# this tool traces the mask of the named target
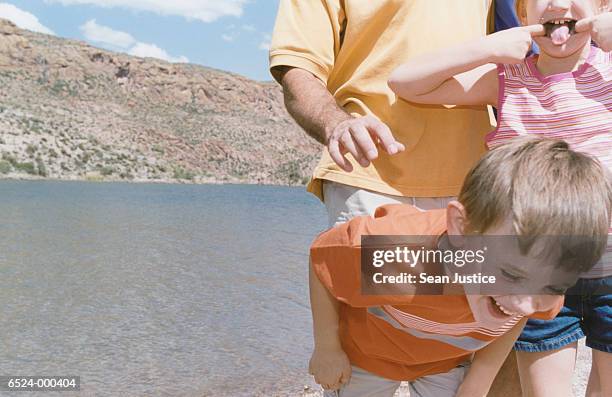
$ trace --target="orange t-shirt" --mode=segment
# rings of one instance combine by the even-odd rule
[[[475,321],[465,295],[422,295],[405,293],[401,295],[366,295],[361,293],[361,237],[365,235],[399,235],[424,236],[418,247],[437,248],[438,239],[446,230],[446,210],[421,211],[412,206],[400,204],[383,206],[377,209],[374,218],[368,216],[355,218],[348,222],[321,234],[311,246],[311,262],[316,275],[335,298],[342,302],[340,312],[340,338],[351,363],[365,370],[388,379],[399,380],[413,380],[423,376],[446,372],[470,358],[473,352],[483,348],[516,325],[521,317],[512,317],[505,323],[493,329]],[[557,314],[564,302],[561,296],[556,309],[536,317],[552,318]]]

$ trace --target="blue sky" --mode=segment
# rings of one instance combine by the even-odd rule
[[[0,0],[0,17],[10,19],[19,26],[33,30],[85,41],[98,47],[143,56],[152,56],[172,61],[185,61],[237,73],[258,80],[271,80],[267,67],[267,51],[279,0],[10,0],[6,1]]]

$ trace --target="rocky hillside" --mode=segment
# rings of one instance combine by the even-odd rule
[[[275,83],[253,81],[237,75],[190,64],[173,64],[154,59],[144,59],[98,49],[81,42],[21,30],[10,22],[0,19],[0,177],[36,176],[61,179],[218,182],[245,183],[300,184],[306,180],[319,155],[319,146],[302,132],[284,110],[281,91]]]

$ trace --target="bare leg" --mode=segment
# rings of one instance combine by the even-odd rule
[[[592,359],[592,364],[586,391],[585,397],[603,397],[601,391],[601,387],[598,369],[597,368],[597,362]]]
[[[517,397],[521,395],[521,388],[515,352],[511,350],[502,367],[498,373],[487,397]]]
[[[517,352],[517,360],[523,393],[523,397],[572,397],[572,378],[575,366],[577,351],[577,341],[560,349],[544,352],[537,352],[533,353],[523,352]]]
[[[612,373],[612,353],[608,353],[592,349],[593,358],[592,361],[592,366],[586,397],[597,397],[612,396],[612,380],[610,376]]]

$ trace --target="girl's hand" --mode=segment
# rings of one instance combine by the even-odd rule
[[[309,373],[314,376],[316,383],[320,384],[325,390],[334,390],[338,389],[350,379],[351,373],[351,366],[348,358],[345,352],[341,349],[319,349],[315,348],[309,363]]]
[[[545,29],[543,25],[538,24],[514,28],[498,32],[488,36],[485,39],[487,43],[488,49],[492,55],[492,59],[493,63],[512,64],[521,63],[525,58],[531,47],[533,41],[533,37],[541,36],[545,36]]]
[[[586,32],[590,32],[592,40],[604,51],[607,52],[612,51],[612,12],[607,12],[593,17],[583,19],[577,22],[575,26],[575,30],[577,33]]]

